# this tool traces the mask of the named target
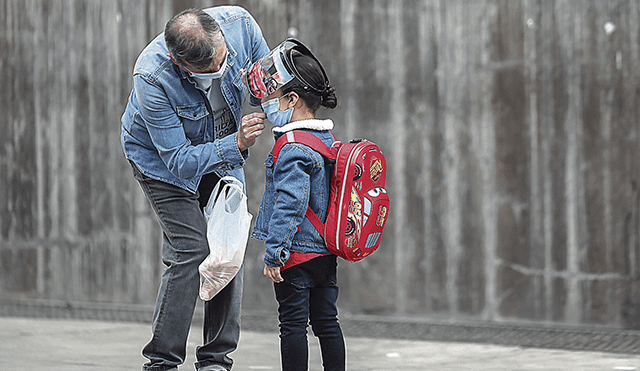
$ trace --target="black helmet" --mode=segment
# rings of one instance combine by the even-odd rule
[[[253,64],[248,70],[245,81],[252,96],[260,99],[271,94],[277,90],[294,81],[306,88],[319,94],[324,94],[330,86],[328,78],[324,69],[317,59],[306,46],[296,39],[289,38],[277,46],[268,54]],[[303,79],[294,64],[292,54],[294,50],[313,58],[319,65],[324,77],[324,86],[320,88],[309,83]]]

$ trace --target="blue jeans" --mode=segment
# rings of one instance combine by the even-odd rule
[[[199,292],[200,280],[198,266],[209,254],[208,243],[206,237],[206,223],[198,198],[206,203],[212,187],[206,188],[207,179],[214,182],[217,177],[203,178],[203,194],[193,194],[181,188],[145,176],[132,164],[134,176],[149,200],[157,216],[163,232],[162,259],[166,267],[163,273],[154,311],[151,340],[144,348],[142,353],[150,361],[144,365],[143,370],[152,371],[174,370],[185,361],[186,353],[186,344]],[[239,338],[242,290],[243,282],[243,267],[238,274],[226,287],[204,306],[205,315],[203,330],[204,344],[196,349],[197,370],[230,370],[234,361],[227,355],[236,349]]]
[[[339,289],[337,285],[336,272],[337,261],[335,254],[316,258],[304,263],[289,268],[281,272],[284,282],[274,284],[275,293],[279,306],[280,337],[282,370],[287,371],[291,370],[299,371],[308,369],[308,350],[307,327],[309,323],[315,335],[319,339],[324,370],[345,370],[345,346],[342,331],[337,316],[337,301]]]

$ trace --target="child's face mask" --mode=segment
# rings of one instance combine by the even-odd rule
[[[280,99],[287,96],[282,96],[280,97],[271,99],[261,104],[263,110],[267,116],[267,118],[273,125],[277,127],[281,127],[287,124],[291,119],[294,107],[292,107],[284,111],[280,111],[279,108],[280,104],[279,103]]]

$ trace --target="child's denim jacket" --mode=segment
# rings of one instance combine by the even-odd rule
[[[265,190],[252,234],[252,238],[264,240],[266,249],[264,261],[270,267],[282,266],[288,260],[291,251],[330,254],[322,238],[305,215],[308,205],[324,223],[326,218],[330,189],[330,184],[335,162],[325,158],[316,151],[305,145],[297,143],[289,143],[282,148],[276,165],[270,152],[265,162],[266,172]],[[315,119],[292,122],[280,128],[273,128],[276,139],[288,131],[295,130],[304,130],[314,134],[329,146],[335,141],[331,131],[333,127],[333,121]]]

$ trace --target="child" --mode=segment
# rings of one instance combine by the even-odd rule
[[[252,235],[253,238],[264,240],[266,246],[264,275],[273,281],[279,312],[282,370],[307,370],[308,364],[307,326],[310,322],[314,334],[319,338],[324,370],[345,370],[345,346],[342,331],[337,318],[337,305],[338,289],[336,277],[337,257],[329,252],[322,238],[305,215],[308,205],[323,222],[326,218],[333,164],[311,148],[300,143],[289,143],[282,148],[275,165],[271,152],[267,158],[265,190]],[[329,146],[333,143],[333,121],[316,119],[315,114],[320,105],[332,109],[338,104],[334,92],[320,63],[301,42],[289,38],[251,67],[246,77],[252,95],[260,99],[268,119],[274,126],[273,131],[276,139],[290,130],[302,130],[311,132]]]

